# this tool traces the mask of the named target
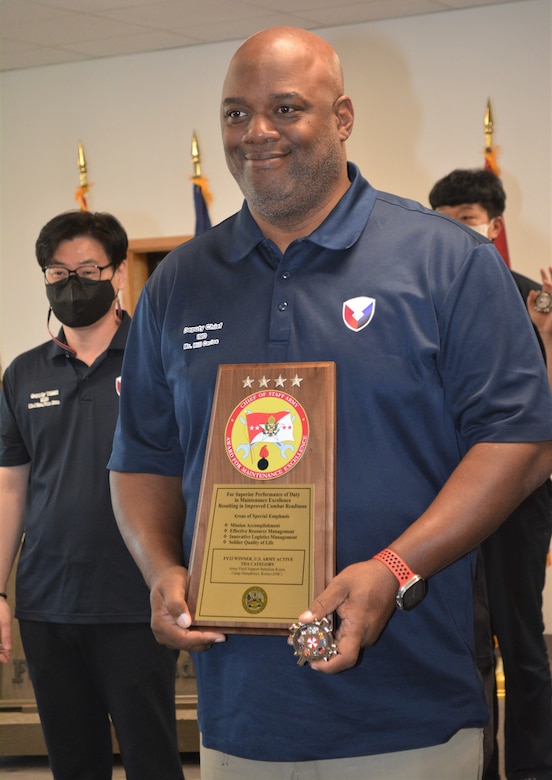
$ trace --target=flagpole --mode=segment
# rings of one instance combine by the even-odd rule
[[[191,157],[193,168],[193,192],[196,218],[195,235],[198,235],[211,227],[211,223],[208,211],[212,198],[206,179],[201,173],[200,151],[196,134],[194,130],[192,137],[191,146]]]
[[[484,151],[485,161],[484,169],[489,170],[500,178],[500,172],[493,143],[494,123],[490,98],[488,98],[484,118],[485,153]],[[502,230],[494,240],[495,246],[504,260],[507,266],[510,267],[510,261],[505,222],[503,221]]]
[[[82,211],[88,211],[86,195],[91,185],[88,181],[87,166],[86,159],[82,142],[79,140],[78,147],[78,159],[79,177],[80,185],[77,189],[75,195],[75,199],[79,205]]]
[[[485,154],[486,167],[496,174],[498,176],[500,176],[500,170],[497,162],[493,144],[494,123],[490,98],[488,98],[484,117]]]
[[[491,103],[489,98],[487,102],[484,119],[485,150],[487,152],[491,152],[493,143],[493,133],[494,127]]]
[[[198,144],[197,137],[194,130],[192,138],[191,145],[191,153],[192,163],[194,168],[193,179],[197,178],[201,176],[200,153]]]

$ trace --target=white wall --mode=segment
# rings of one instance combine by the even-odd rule
[[[1,73],[0,288],[0,357],[4,366],[20,352],[47,338],[45,323],[47,308],[41,274],[34,258],[34,241],[41,226],[54,214],[77,206],[73,198],[78,179],[76,157],[79,138],[84,143],[92,187],[89,208],[114,212],[134,238],[193,233],[194,222],[191,186],[190,139],[195,129],[202,151],[202,166],[215,198],[210,215],[217,222],[239,208],[241,195],[227,171],[219,138],[218,103],[223,74],[237,43],[224,43],[81,63]],[[446,12],[319,31],[339,51],[344,65],[347,89],[356,106],[356,123],[348,153],[375,186],[427,202],[427,195],[434,181],[455,167],[475,167],[483,163],[483,117],[488,96],[493,101],[496,143],[508,198],[506,220],[513,268],[537,279],[540,268],[552,264],[551,216],[551,64],[552,16],[550,0],[522,0],[510,4]],[[546,599],[547,630],[552,633],[552,583],[549,578]]]

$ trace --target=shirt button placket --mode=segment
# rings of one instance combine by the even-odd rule
[[[289,270],[279,271],[276,279],[273,294],[274,317],[272,319],[270,333],[271,340],[278,341],[288,341],[290,333],[290,327],[289,314],[290,310],[289,290],[288,285],[292,275]]]
[[[285,312],[289,305],[287,300],[282,300],[278,305],[278,310],[281,312]],[[284,281],[286,281],[290,279],[291,278],[291,274],[289,270],[284,270],[286,271],[283,271],[281,276]]]

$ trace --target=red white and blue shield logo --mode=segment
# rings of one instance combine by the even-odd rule
[[[350,329],[357,332],[363,329],[370,323],[374,315],[376,303],[375,299],[365,296],[359,296],[348,300],[343,303],[343,309],[342,314],[345,325]]]

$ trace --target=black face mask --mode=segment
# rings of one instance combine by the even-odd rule
[[[62,285],[56,284],[46,286],[46,292],[52,311],[59,321],[68,327],[78,328],[93,324],[108,312],[116,296],[110,280],[96,282],[92,284],[80,281],[74,277],[70,277],[68,281]]]

